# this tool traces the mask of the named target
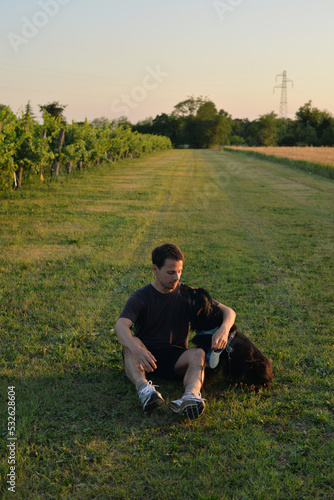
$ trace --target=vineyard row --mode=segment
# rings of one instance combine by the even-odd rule
[[[100,127],[94,127],[86,121],[82,123],[65,124],[58,118],[52,116],[45,111],[43,117],[43,124],[38,123],[27,113],[19,117],[14,114],[8,107],[4,107],[0,113],[0,188],[6,188],[10,187],[21,188],[22,180],[38,174],[43,182],[46,175],[58,176],[62,165],[65,173],[69,174],[75,169],[81,170],[85,166],[96,165],[106,160],[113,161],[129,157],[136,157],[159,150],[172,148],[170,138],[149,134],[142,134],[133,131],[129,128],[121,126],[115,129],[110,126]]]

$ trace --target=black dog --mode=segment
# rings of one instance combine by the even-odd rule
[[[264,356],[260,350],[242,333],[238,331],[236,325],[233,325],[230,331],[228,346],[221,354],[219,364],[225,375],[233,382],[241,383],[247,386],[258,388],[262,386],[270,388],[273,376],[272,369],[272,361]],[[217,329],[223,323],[223,314],[221,310],[206,290],[202,288],[193,288],[181,283],[180,288],[180,295],[187,301],[191,308],[190,319],[190,327],[198,334],[191,340],[197,347],[201,348],[207,353],[211,348],[211,344],[213,333],[215,333],[210,331]]]

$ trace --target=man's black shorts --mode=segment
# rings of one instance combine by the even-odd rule
[[[175,365],[180,357],[188,349],[183,347],[172,345],[160,348],[158,347],[147,347],[149,351],[153,354],[157,361],[157,369],[146,375],[150,376],[155,375],[162,378],[166,380],[182,380],[183,376],[177,375],[174,370]]]

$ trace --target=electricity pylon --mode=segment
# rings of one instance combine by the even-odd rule
[[[274,88],[274,92],[275,92],[275,88],[281,88],[281,93],[280,110],[280,114],[282,118],[287,119],[288,110],[287,97],[287,84],[291,82],[293,88],[293,81],[287,78],[287,71],[284,70],[282,74],[278,74],[276,77],[276,83],[277,81],[277,77],[282,77],[282,82],[280,85],[276,85]]]

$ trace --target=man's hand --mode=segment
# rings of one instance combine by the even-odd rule
[[[227,344],[230,330],[234,323],[236,315],[234,311],[230,308],[218,302],[218,307],[223,311],[224,320],[222,324],[213,336],[212,341],[211,347],[216,350],[225,349]]]
[[[228,340],[229,334],[228,330],[224,328],[223,330],[221,326],[214,335],[213,334],[211,347],[215,350],[225,349]]]
[[[157,367],[157,362],[156,358],[152,355],[152,353],[145,348],[142,347],[138,345],[132,350],[132,354],[139,370],[147,372],[153,372]]]
[[[152,372],[157,368],[157,361],[151,352],[149,352],[141,341],[137,338],[133,336],[131,331],[132,321],[126,318],[119,318],[115,326],[115,332],[118,339],[122,345],[130,351],[138,369],[141,371]]]

